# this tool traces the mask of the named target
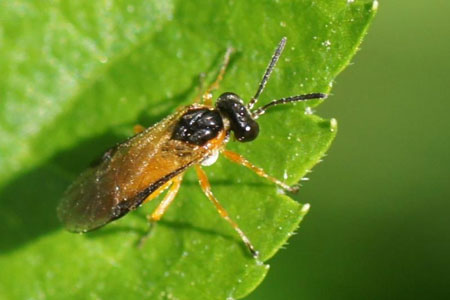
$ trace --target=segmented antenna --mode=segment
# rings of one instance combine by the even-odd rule
[[[327,97],[329,95],[322,93],[310,93],[312,94],[307,94],[292,96],[271,101],[271,102],[255,110],[251,113],[253,118],[255,120],[265,113],[268,108],[277,105],[295,102],[308,100],[313,99],[322,99]],[[264,89],[271,74],[284,49],[287,39],[286,37],[283,37],[280,42],[265,72],[257,91],[255,95],[249,102],[247,107],[250,111],[257,102],[260,95]]]
[[[247,107],[250,111],[257,102],[260,95],[264,89],[271,74],[285,46],[287,39],[286,37],[283,37],[280,42],[267,68],[260,83],[257,91],[253,98],[250,100],[247,106]]]
[[[273,106],[294,102],[303,101],[313,99],[323,99],[327,97],[329,95],[322,93],[314,93],[310,94],[307,94],[294,96],[283,98],[276,100],[274,100],[263,106],[252,112],[252,116],[255,120],[265,113],[268,108]]]

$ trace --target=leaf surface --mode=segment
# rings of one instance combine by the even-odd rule
[[[149,126],[171,113],[179,106],[189,104],[196,95],[199,73],[206,72],[208,82],[214,78],[226,48],[232,46],[237,51],[217,95],[230,90],[247,100],[252,97],[276,45],[284,35],[288,38],[287,47],[260,100],[262,104],[277,98],[311,92],[329,92],[335,76],[346,66],[358,47],[376,10],[376,2],[360,1],[213,1],[38,1],[17,0],[0,2],[0,212],[0,298],[5,299],[218,299],[235,299],[244,297],[262,281],[269,267],[264,262],[278,251],[298,226],[308,207],[292,200],[273,186],[249,171],[222,158],[213,166],[206,168],[215,194],[262,254],[259,260],[253,259],[234,232],[220,217],[202,193],[192,170],[188,171],[179,195],[142,249],[135,246],[147,227],[145,214],[153,209],[158,201],[154,201],[97,231],[82,235],[70,234],[62,228],[56,217],[55,208],[64,190],[76,176],[107,148],[131,135],[133,125],[137,123]],[[320,101],[275,108],[260,118],[261,133],[257,140],[248,144],[229,143],[228,148],[240,153],[269,173],[291,184],[298,182],[324,155],[336,133],[336,120],[326,120],[309,113]]]

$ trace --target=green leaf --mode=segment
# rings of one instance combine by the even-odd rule
[[[284,35],[288,38],[287,47],[260,100],[263,104],[272,99],[309,92],[328,92],[336,75],[346,66],[358,47],[376,8],[376,2],[363,1],[164,1],[35,1],[18,0],[0,2],[0,246],[0,298],[7,299],[232,299],[245,297],[262,281],[269,267],[263,262],[276,253],[298,226],[308,207],[295,202],[272,185],[249,171],[222,158],[213,166],[206,168],[215,194],[262,254],[259,260],[253,259],[234,232],[218,214],[199,188],[192,170],[188,172],[177,198],[142,249],[135,246],[147,227],[145,214],[155,207],[157,200],[95,232],[77,235],[66,232],[56,218],[55,208],[67,185],[105,149],[132,134],[132,126],[137,123],[149,126],[175,110],[177,106],[189,104],[195,96],[198,74],[206,72],[210,81],[215,76],[226,48],[232,45],[236,52],[220,89],[215,95],[231,90],[248,100],[254,93],[276,45]],[[227,147],[242,154],[269,173],[292,184],[300,180],[324,155],[336,133],[336,121],[323,119],[309,113],[320,101],[275,108],[260,118],[261,135],[254,143],[240,144],[231,141]]]

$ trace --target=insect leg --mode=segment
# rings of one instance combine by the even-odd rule
[[[199,102],[202,97],[203,92],[205,84],[206,73],[202,72],[201,74],[200,72],[198,79],[198,83],[197,90],[198,94],[195,102]]]
[[[196,89],[197,92],[197,96],[195,98],[193,102],[196,103],[200,103],[201,99],[202,100],[204,92],[203,92],[205,84],[206,73],[204,72],[203,72],[199,74],[198,79],[198,85]]]
[[[200,166],[199,164],[195,166],[197,174],[199,179],[200,185],[203,191],[209,199],[215,206],[220,215],[232,226],[239,235],[253,256],[256,257],[260,254],[256,251],[249,239],[239,227],[238,224],[233,221],[229,216],[227,212],[223,206],[219,202],[212,193],[211,190],[210,184],[206,175],[206,174]]]
[[[136,134],[140,133],[145,130],[145,127],[139,124],[138,124],[134,126],[133,129],[134,133]]]
[[[160,220],[166,211],[169,206],[173,201],[175,197],[179,190],[182,180],[183,174],[180,174],[169,181],[162,186],[149,196],[143,203],[147,202],[155,198],[160,194],[168,187],[171,186],[168,192],[164,198],[152,214],[147,217],[149,221],[149,228],[147,232],[140,240],[138,246],[142,248],[142,246],[149,236],[152,230],[155,223]]]
[[[226,71],[226,69],[229,63],[231,54],[234,50],[233,48],[229,47],[226,52],[224,56],[222,65],[218,75],[216,79],[207,89],[201,96],[201,101],[202,99],[203,104],[211,106],[212,104],[212,96],[211,92],[219,88],[220,82],[221,82]],[[200,97],[197,97],[194,102],[196,103],[200,102]]]
[[[149,221],[153,223],[159,221],[169,206],[173,201],[175,197],[179,190],[182,180],[184,174],[180,174],[171,180],[173,184],[171,186],[168,192],[164,198],[152,214],[148,217]]]
[[[254,172],[258,175],[271,181],[284,189],[294,193],[298,191],[298,186],[290,186],[283,182],[267,174],[263,169],[256,166],[249,162],[249,161],[239,154],[228,150],[225,150],[221,153],[227,158],[231,161],[244,166],[248,168]]]
[[[173,179],[168,181],[167,182],[157,189],[152,193],[144,200],[142,204],[144,204],[154,199],[160,195],[163,192],[170,186],[172,185],[173,181]]]

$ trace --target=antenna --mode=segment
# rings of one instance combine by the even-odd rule
[[[328,97],[328,95],[323,93],[311,93],[313,94],[308,94],[293,96],[288,97],[279,99],[278,100],[274,100],[263,106],[252,112],[252,115],[253,119],[257,119],[266,112],[266,110],[270,107],[288,103],[295,102],[303,101],[313,99],[323,99]]]
[[[283,37],[280,42],[267,68],[260,83],[257,91],[255,95],[249,102],[247,107],[250,111],[257,102],[260,95],[264,89],[271,74],[283,51],[286,44],[287,38]],[[328,95],[323,93],[310,93],[312,94],[307,94],[292,96],[271,101],[271,102],[257,109],[252,112],[252,116],[255,120],[265,113],[268,108],[270,107],[288,103],[295,102],[303,101],[313,99],[323,99],[328,97]]]
[[[250,111],[257,102],[260,95],[264,89],[271,74],[285,46],[287,39],[286,37],[283,37],[280,42],[274,54],[273,55],[271,60],[266,70],[260,83],[257,91],[253,98],[250,101],[247,106],[247,107]]]

